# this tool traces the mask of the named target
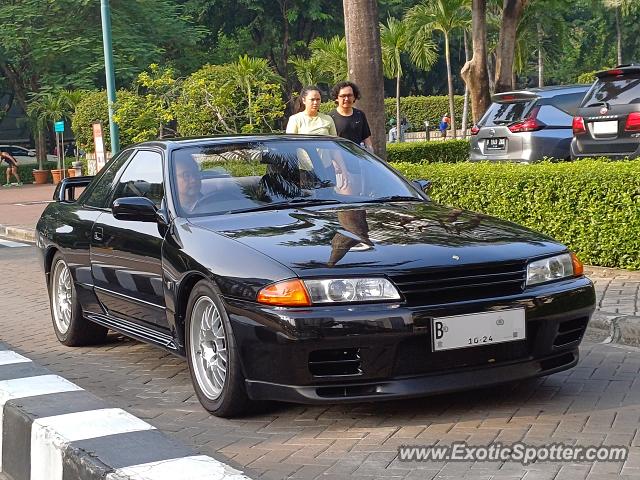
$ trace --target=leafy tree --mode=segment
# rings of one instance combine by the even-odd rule
[[[255,111],[253,98],[256,90],[261,88],[265,88],[268,83],[278,84],[282,80],[269,66],[267,61],[263,59],[251,57],[244,55],[239,58],[235,63],[231,64],[231,70],[232,78],[245,96],[247,104],[247,113],[249,125],[246,127],[247,131],[253,131],[254,123],[254,115]]]
[[[321,37],[317,37],[311,42],[309,46],[312,52],[312,58],[315,58],[323,67],[325,76],[329,78],[334,83],[344,80],[348,77],[347,54],[347,48],[345,36],[335,36],[327,40]]]
[[[327,65],[317,56],[312,55],[308,59],[301,56],[295,56],[290,58],[289,62],[294,68],[295,74],[299,82],[304,86],[316,85],[330,83],[333,77],[327,73]],[[346,51],[345,53],[345,63],[346,61]]]
[[[633,0],[603,0],[606,7],[614,10],[615,15],[617,55],[617,62],[619,66],[623,63],[622,46],[623,42],[622,33],[621,17],[631,14],[632,12],[636,13],[640,11],[638,8],[637,1]]]
[[[261,131],[273,131],[284,112],[284,103],[281,96],[279,85],[259,76],[253,79],[251,86],[252,103],[249,108],[246,92],[233,77],[236,67],[232,65],[206,65],[185,79],[180,94],[174,106],[179,134],[184,136],[199,135],[209,135],[215,133],[233,134]]]

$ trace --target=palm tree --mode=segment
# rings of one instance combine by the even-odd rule
[[[46,157],[46,144],[45,137],[49,124],[69,117],[71,113],[71,109],[70,104],[66,96],[60,91],[46,91],[32,95],[28,103],[26,113],[30,123],[34,126],[37,133],[37,156],[40,170],[43,170],[43,162]],[[58,169],[63,168],[58,161]]]
[[[233,80],[243,91],[247,99],[248,105],[247,111],[249,118],[249,125],[253,127],[252,106],[253,89],[257,83],[263,81],[280,83],[283,80],[273,71],[266,60],[261,58],[250,57],[246,54],[239,57],[237,61],[231,64],[231,69]]]
[[[445,42],[445,58],[446,62],[450,113],[453,138],[456,138],[456,128],[454,103],[453,80],[451,70],[450,47],[450,37],[454,30],[468,28],[470,20],[470,14],[468,6],[468,0],[425,0],[420,4],[416,5],[407,11],[405,18],[410,37],[425,37],[435,30],[443,33]]]
[[[429,37],[423,35],[418,37],[410,38],[406,24],[400,20],[389,17],[386,24],[380,24],[380,35],[382,51],[383,71],[386,78],[396,78],[396,121],[397,141],[401,140],[400,90],[400,80],[403,74],[402,63],[402,53],[409,53],[412,60],[419,68],[426,70],[432,66],[436,59],[436,47]]]
[[[381,157],[386,158],[386,142],[384,114],[384,81],[382,67],[380,32],[378,28],[378,0],[343,0],[344,19],[347,50],[348,78],[359,86],[363,96],[359,101],[359,105],[369,119],[375,152]]]
[[[318,84],[331,82],[332,76],[327,75],[326,66],[317,56],[312,56],[307,59],[300,56],[294,56],[289,59],[289,63],[293,65],[296,76],[298,80],[303,86],[318,85]]]
[[[331,78],[334,83],[344,80],[348,78],[347,55],[347,46],[345,37],[335,36],[328,40],[320,37],[315,38],[310,44],[309,47],[312,53],[312,58],[323,66],[325,74]],[[315,83],[310,83],[309,86]]]
[[[614,9],[615,13],[617,44],[617,60],[619,65],[623,64],[622,51],[622,38],[621,17],[631,13],[632,9],[637,8],[637,0],[604,0],[605,7]]]

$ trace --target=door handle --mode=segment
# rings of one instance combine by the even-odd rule
[[[95,227],[93,236],[94,240],[98,241],[102,241],[103,239],[103,228],[101,227]]]

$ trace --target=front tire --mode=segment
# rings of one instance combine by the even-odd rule
[[[104,342],[108,329],[85,319],[77,297],[73,280],[67,264],[62,255],[58,251],[53,259],[50,277],[49,288],[50,307],[54,330],[59,341],[66,346],[85,346]]]
[[[217,288],[208,282],[202,280],[193,289],[188,301],[185,326],[186,351],[190,374],[196,395],[204,408],[214,415],[222,417],[230,417],[246,412],[250,402],[244,388],[244,377],[241,371],[239,355],[229,320]]]

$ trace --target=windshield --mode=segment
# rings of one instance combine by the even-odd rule
[[[535,100],[531,101],[519,101],[507,103],[493,103],[488,110],[479,123],[480,126],[509,125],[516,122],[524,120],[535,103]]]
[[[581,107],[589,107],[617,105],[623,105],[636,103],[640,103],[640,75],[630,75],[622,78],[614,77],[599,79],[587,94],[582,103]]]
[[[172,187],[179,213],[184,216],[194,216],[274,209],[318,204],[349,203],[389,200],[407,200],[422,201],[422,197],[384,164],[364,150],[350,142],[330,140],[301,139],[290,140],[278,140],[250,143],[207,144],[175,150],[172,156]]]

